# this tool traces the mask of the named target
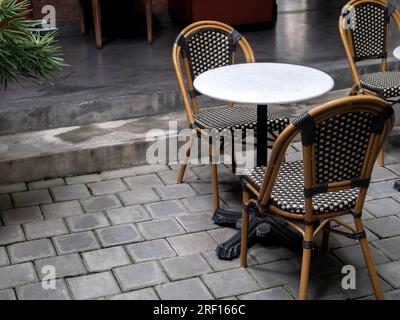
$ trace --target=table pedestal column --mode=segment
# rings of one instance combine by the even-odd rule
[[[267,105],[258,105],[257,108],[257,161],[256,166],[258,167],[267,165],[267,161],[268,139],[268,109]]]

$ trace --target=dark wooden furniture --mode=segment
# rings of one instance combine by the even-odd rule
[[[103,44],[102,35],[102,25],[101,4],[101,0],[91,0],[92,9],[93,15],[94,28],[96,43],[97,48],[102,48]],[[142,0],[145,7],[146,15],[147,33],[148,43],[152,44],[153,40],[153,17],[152,4],[152,0]],[[81,30],[83,34],[86,34],[88,30],[87,23],[83,10],[82,4],[83,3],[79,2],[81,6],[80,5],[81,11]]]

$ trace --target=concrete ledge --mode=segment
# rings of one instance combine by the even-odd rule
[[[41,97],[25,100],[0,103],[0,135],[70,126],[76,126],[94,123],[134,118],[182,111],[184,110],[175,80],[171,74],[171,79],[166,82],[160,90],[156,92],[143,90],[143,86],[139,85],[136,89],[126,89],[124,93],[111,86],[106,88],[90,88],[81,92],[72,94],[65,93],[52,96]],[[313,66],[326,72],[334,78],[336,90],[351,87],[352,81],[347,61],[343,61],[314,65]],[[377,63],[363,63],[360,67],[361,73],[366,73],[378,70]],[[389,60],[389,69],[398,70],[398,61]],[[205,98],[205,103],[212,103]],[[62,88],[54,88],[56,92]]]

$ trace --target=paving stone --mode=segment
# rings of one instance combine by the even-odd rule
[[[201,213],[203,214],[197,213],[199,214],[195,214],[178,216],[177,219],[182,226],[189,232],[196,232],[214,229],[218,228],[218,227],[211,219],[213,214],[211,213]]]
[[[210,230],[208,232],[215,241],[219,244],[224,242],[229,239],[233,236],[238,232],[238,230],[231,228],[218,228],[220,229]]]
[[[0,247],[0,267],[5,266],[10,264],[9,258],[8,257],[7,252],[5,247]]]
[[[184,279],[193,277],[212,272],[211,268],[204,258],[199,254],[193,254],[191,255],[181,256],[168,259],[160,261],[168,276],[172,281]]]
[[[167,280],[160,266],[155,262],[146,262],[143,263],[127,266],[114,269],[114,273],[121,287],[124,292],[132,290],[139,289],[152,286],[166,282]]]
[[[119,208],[117,209],[107,210],[107,215],[112,224],[115,225],[140,222],[147,221],[152,219],[148,212],[141,206],[130,206],[132,207]]]
[[[373,243],[373,245],[377,247],[379,249],[392,260],[400,260],[400,249],[399,251],[400,245],[400,237],[393,237],[391,238],[390,238],[379,240]]]
[[[188,212],[184,206],[177,200],[174,200],[170,201],[166,201],[148,204],[149,205],[145,205],[145,207],[150,214],[154,219],[158,219],[167,218],[172,216],[176,216],[188,214]]]
[[[4,185],[0,185],[0,194],[5,194],[19,192],[28,190],[25,183],[16,183],[14,184]]]
[[[9,290],[4,290],[0,291],[0,301],[12,300],[16,300],[16,297],[14,291],[11,289],[7,289]]]
[[[4,210],[11,209],[13,207],[10,196],[6,194],[2,195],[0,195],[0,210]]]
[[[213,195],[206,195],[204,196],[197,196],[183,199],[182,201],[188,209],[192,212],[197,212],[212,211],[214,210],[213,199]]]
[[[30,284],[16,288],[17,295],[19,300],[69,300],[71,299],[67,288],[63,280],[55,280],[55,289],[44,289],[41,283]]]
[[[388,292],[386,293],[385,298],[387,300],[400,300],[400,290],[394,290],[390,292]],[[1,297],[1,292],[0,295]]]
[[[92,183],[88,184],[88,186],[93,195],[97,196],[98,195],[105,195],[119,192],[126,191],[127,189],[126,185],[123,183],[121,179],[116,179],[114,180],[110,180]]]
[[[65,185],[65,183],[63,179],[60,178],[56,179],[44,180],[28,183],[28,189],[30,190],[34,190],[47,189],[52,187],[56,187]]]
[[[400,218],[398,217],[394,217],[390,216],[392,217],[388,217],[371,220],[366,221],[365,224],[369,229],[380,237],[382,238],[386,238],[395,236],[400,235]]]
[[[191,169],[196,176],[198,176],[201,180],[209,182],[211,181],[211,173],[210,166],[208,165],[203,165],[201,166],[191,167]],[[225,178],[224,177],[233,175],[233,173],[229,169],[224,166],[218,166],[218,176],[219,180],[223,180]]]
[[[160,180],[156,174],[153,174],[149,175],[145,175],[127,178],[124,179],[125,183],[129,186],[131,190],[137,190],[145,188],[149,188],[154,187],[158,185],[164,185],[164,183]]]
[[[372,181],[376,182],[377,181],[383,181],[393,179],[395,179],[399,177],[391,171],[384,167],[375,166],[372,175]]]
[[[115,195],[107,195],[105,196],[101,196],[93,197],[82,200],[81,199],[81,203],[83,207],[86,212],[95,212],[108,210],[122,207],[121,203]]]
[[[43,220],[43,217],[40,210],[38,206],[33,206],[35,207],[30,207],[14,209],[6,210],[1,212],[1,216],[5,225],[11,225],[20,224]]]
[[[83,214],[83,211],[79,201],[75,200],[71,201],[69,201],[44,205],[41,206],[41,209],[46,220],[47,219],[56,219]]]
[[[311,268],[313,276],[322,275],[336,274],[342,270],[343,264],[340,260],[330,253],[323,253],[318,251],[312,255],[311,262]],[[295,267],[298,273],[300,274],[302,262],[302,256],[298,256],[289,260]]]
[[[233,296],[245,294],[254,291],[261,289],[259,286],[246,269],[235,269],[201,276],[207,286],[211,291],[216,298],[220,298]]]
[[[120,293],[120,290],[111,272],[105,272],[72,278],[66,280],[74,298],[80,300],[87,299],[91,299],[113,295]]]
[[[210,182],[211,181],[204,181],[200,180],[197,182],[192,182],[188,184],[198,193],[202,195],[212,194],[212,186]],[[238,187],[234,186],[236,185],[236,183],[234,184],[229,182],[229,183],[223,180],[221,181],[220,179],[219,184],[219,191],[222,192],[234,190]],[[241,187],[241,184],[238,185]]]
[[[146,204],[154,202],[160,201],[160,197],[156,194],[154,190],[150,188],[144,188],[144,189],[132,191],[123,192],[118,194],[124,206],[130,206],[142,204]]]
[[[395,288],[400,288],[400,260],[395,262],[388,263],[377,266],[376,266],[378,274],[387,282],[392,286]]]
[[[346,300],[347,296],[345,294],[342,290],[335,286],[334,282],[325,278],[315,277],[311,276],[309,280],[308,286],[308,290],[307,299],[310,300]],[[290,283],[285,285],[285,288],[290,292],[292,296],[298,298],[299,294],[300,276],[298,276],[298,279]]]
[[[242,192],[240,191],[237,191],[233,192],[222,192],[220,193],[220,197],[230,208],[235,207],[241,206],[242,202]]]
[[[132,263],[128,256],[123,247],[115,247],[111,248],[82,253],[85,264],[89,272],[98,272],[110,270],[114,268],[119,267]]]
[[[177,183],[178,171],[179,170],[169,170],[171,171],[167,171],[159,172],[158,175],[162,180],[165,184],[172,184],[172,185]],[[184,176],[183,181],[185,183],[197,181],[199,180],[197,176],[193,174],[194,173],[187,169]]]
[[[86,186],[82,184],[78,185],[71,185],[56,187],[50,189],[54,198],[56,202],[72,200],[84,199],[90,197],[90,194]]]
[[[239,268],[240,267],[240,263],[239,259],[227,260],[223,260],[218,257],[214,248],[214,250],[209,251],[205,252],[202,253],[203,256],[215,271],[222,271]],[[256,261],[250,256],[248,256],[248,266],[256,265]]]
[[[385,165],[385,167],[393,172],[398,175],[400,175],[400,165],[398,162],[397,164],[393,164]]]
[[[145,175],[159,172],[164,171],[168,171],[170,170],[168,166],[164,165],[146,165],[144,166],[139,166],[126,169],[117,170],[105,172],[102,172],[101,175],[102,179],[113,179],[117,178],[130,177],[138,175]]]
[[[216,248],[217,244],[211,237],[208,233],[204,232],[199,233],[191,234],[168,238],[168,240],[175,251],[180,255],[184,255],[193,253],[197,253],[214,249]]]
[[[98,238],[99,238],[100,242],[103,247],[107,247],[117,245],[126,244],[134,242],[138,242],[143,240],[143,238],[133,224],[129,224],[125,225],[121,225],[99,229],[95,231]]]
[[[395,195],[398,193],[396,190],[394,190],[393,186],[396,180],[390,180],[386,181],[374,183],[371,183],[369,188],[368,190],[368,194],[375,198],[386,198],[390,196]]]
[[[85,175],[70,177],[66,177],[65,180],[67,185],[81,184],[85,184],[95,182],[101,181],[101,179],[100,175],[96,174],[88,174],[90,175]]]
[[[163,200],[168,200],[179,199],[194,196],[196,195],[196,193],[189,185],[185,184],[178,184],[176,185],[159,186],[155,187],[155,188],[160,195]]]
[[[238,297],[242,300],[293,300],[293,298],[286,290],[281,287],[277,287],[277,288],[268,289],[260,291],[254,292],[240,296]]]
[[[265,246],[260,244],[256,244],[256,245],[249,249],[248,253],[260,264],[263,264],[280,260],[287,259],[297,256],[296,252],[290,250],[280,246],[274,245],[276,246]]]
[[[374,294],[369,274],[367,270],[356,270],[356,289],[352,289],[346,290],[342,289],[346,295],[352,299],[356,299],[370,295]],[[342,287],[342,282],[344,275],[340,273],[336,274],[338,275],[333,276],[333,281],[337,287]],[[379,278],[382,290],[385,291],[391,290],[391,288],[386,282]]]
[[[16,193],[13,193],[12,196],[15,207],[28,207],[37,205],[44,204],[52,203],[52,200],[48,190],[37,190],[33,191],[28,191]]]
[[[348,265],[352,265],[357,268],[362,268],[366,267],[365,261],[362,253],[361,246],[356,246],[337,249],[332,252],[345,264]],[[389,261],[389,259],[383,255],[380,251],[370,245],[370,248],[373,260],[376,265],[384,263]]]
[[[384,199],[373,200],[365,203],[364,207],[371,213],[375,216],[379,218],[380,217],[390,216],[393,215],[400,214],[400,203],[391,198],[382,198]]]
[[[110,224],[104,214],[100,212],[96,213],[90,213],[77,216],[74,216],[66,218],[66,221],[71,232],[76,232],[87,231],[95,229],[109,226]]]
[[[37,260],[34,262],[38,275],[41,280],[47,274],[43,268],[47,266],[53,266],[56,272],[56,278],[60,278],[77,276],[82,275],[87,273],[79,254],[71,254],[54,257]]]
[[[36,273],[32,263],[22,263],[24,264],[19,264],[0,268],[0,289],[6,289],[19,286],[21,285],[38,281]]]
[[[56,249],[59,254],[66,254],[71,253],[88,251],[97,249],[100,247],[95,237],[92,232],[85,232],[81,233],[78,233],[60,236],[55,237],[53,238]]]
[[[39,240],[29,241],[15,244],[8,246],[8,250],[10,259],[13,264],[30,261],[34,260],[53,256],[56,254],[52,244],[50,240],[46,239],[41,239]]]
[[[153,288],[145,288],[147,289],[143,289],[117,295],[110,298],[110,300],[135,300],[133,301],[142,300],[159,300],[159,299]]]
[[[132,244],[126,247],[127,251],[135,262],[141,262],[153,260],[159,260],[176,256],[175,253],[166,240],[162,239],[158,239],[160,240],[147,241],[139,243]]]
[[[10,226],[4,226],[0,227],[0,245],[5,245],[26,240],[23,232],[21,226],[17,225],[12,225]]]
[[[61,235],[68,233],[68,229],[65,224],[63,219],[54,219],[50,220],[29,223],[23,225],[27,239],[29,240],[33,240],[42,238],[46,238]]]
[[[246,269],[254,276],[261,287],[265,289],[282,285],[297,281],[299,281],[299,273],[293,264],[289,263],[288,261],[284,260],[261,265],[251,266]]]
[[[181,281],[159,285],[155,287],[158,293],[162,300],[213,300],[213,297],[202,281],[198,278],[194,278]]]
[[[180,235],[185,233],[184,229],[181,227],[175,219],[169,218],[170,219],[157,220],[145,222],[138,224],[139,230],[146,240],[150,240],[169,237],[171,236]]]

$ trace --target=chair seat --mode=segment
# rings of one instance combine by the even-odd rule
[[[360,83],[362,87],[377,93],[380,97],[385,98],[392,98],[400,96],[400,72],[394,71],[389,71],[385,72],[378,72],[367,74],[362,75],[360,78]]]
[[[305,210],[303,166],[303,161],[288,162],[283,164],[278,174],[271,196],[272,204],[276,207],[288,212],[298,214],[305,214]],[[359,189],[344,190],[315,195],[313,198],[314,214],[321,214],[334,212],[346,209],[353,209],[357,200]],[[258,167],[247,171],[243,177],[241,178],[258,190],[260,190],[264,177],[266,167]]]
[[[217,129],[218,131],[240,129],[256,129],[257,121],[257,107],[253,106],[235,105],[230,108],[225,105],[211,108],[204,109],[194,115],[196,125],[202,129]],[[267,124],[268,132],[273,132],[282,131],[287,127],[290,122],[289,119],[275,114],[268,113],[268,120]]]

